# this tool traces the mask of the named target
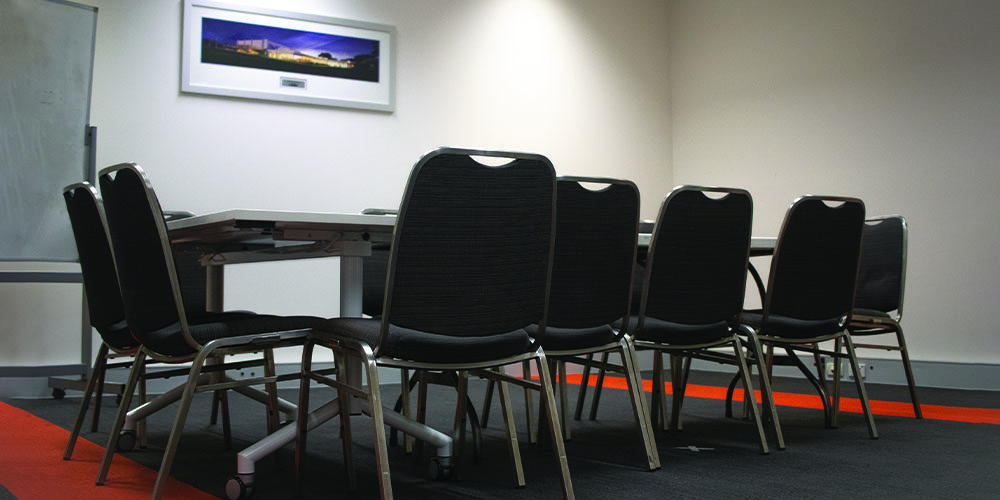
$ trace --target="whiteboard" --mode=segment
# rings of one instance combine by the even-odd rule
[[[55,261],[76,261],[77,255],[67,213],[61,193],[64,186],[89,179],[90,147],[84,144],[88,125],[97,12],[95,7],[57,0],[0,0],[0,131],[0,260]]]

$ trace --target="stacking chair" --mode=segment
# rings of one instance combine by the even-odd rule
[[[95,188],[88,183],[77,183],[64,188],[63,195],[77,248],[87,301],[89,321],[102,338],[83,396],[82,402],[63,456],[66,461],[70,459],[83,425],[92,396],[96,395],[92,419],[92,432],[97,429],[106,369],[129,366],[140,345],[131,334],[126,322],[111,249],[107,234],[102,205]],[[127,361],[108,363],[113,358],[127,358]],[[144,402],[144,385],[140,389],[140,399]]]
[[[787,354],[783,359],[797,366],[820,394],[824,408],[825,423],[829,427],[835,426],[837,406],[830,408],[831,402],[839,399],[839,384],[834,383],[835,393],[829,397],[824,386],[798,357],[797,352],[809,353],[814,356],[829,356],[835,359],[834,379],[839,379],[839,359],[849,359],[871,438],[878,437],[856,355],[852,338],[848,330],[852,320],[855,285],[857,280],[865,215],[864,202],[855,198],[807,195],[797,198],[789,208],[780,231],[771,264],[762,310],[744,312],[742,320],[756,332],[761,343],[767,347],[767,362],[769,373],[775,358],[773,348],[783,348]],[[824,348],[821,344],[832,340],[836,344],[832,350]],[[841,345],[846,346],[846,352],[841,352]]]
[[[636,261],[639,205],[639,192],[633,182],[601,178],[559,177],[557,184],[556,234],[548,322],[542,346],[548,356],[551,371],[558,370],[561,424],[565,439],[570,439],[567,402],[566,364],[570,363],[610,370],[624,375],[637,424],[645,447],[649,470],[659,469],[660,464],[645,404],[641,381],[627,324],[614,328],[610,325],[629,316],[632,288],[632,276]],[[622,361],[620,365],[608,364],[606,353],[617,353]],[[593,354],[603,354],[600,362],[593,362]],[[534,336],[533,325],[527,329]],[[488,386],[487,399],[492,394]]]
[[[760,348],[755,333],[741,327],[740,318],[746,281],[752,220],[752,199],[748,192],[740,189],[681,186],[673,190],[663,201],[651,239],[634,340],[636,350],[654,350],[654,376],[651,409],[654,424],[661,430],[667,426],[663,353],[671,355],[673,397],[671,429],[677,431],[687,379],[687,372],[681,369],[681,360],[695,358],[736,366],[748,397],[746,401],[757,428],[762,453],[769,453],[767,438],[756,400],[745,351],[758,352]],[[770,417],[779,450],[785,448],[768,380],[760,360],[756,358],[760,374],[761,395]]]
[[[545,354],[540,345],[546,330],[547,304],[555,219],[555,179],[553,165],[540,155],[441,148],[424,155],[413,168],[407,184],[393,236],[382,318],[337,318],[311,332],[303,351],[303,368],[296,453],[297,481],[301,488],[303,465],[306,455],[310,381],[316,381],[334,387],[338,394],[345,460],[349,482],[354,484],[350,408],[353,403],[372,418],[378,476],[383,499],[392,497],[392,488],[386,451],[386,424],[435,447],[438,455],[430,462],[430,475],[442,479],[451,475],[458,450],[453,441],[462,439],[468,374],[536,387],[541,390],[566,498],[574,497]],[[416,421],[383,407],[377,371],[378,366],[458,372],[458,402],[451,437],[424,424],[419,415]],[[311,356],[316,345],[333,350],[337,368],[336,379],[311,370]],[[535,359],[540,375],[540,382],[520,380],[493,369]],[[515,464],[519,459],[512,422],[507,418],[507,442]],[[367,387],[352,379],[350,362],[363,364]],[[524,329],[533,324],[539,325],[535,338]],[[501,383],[502,397],[509,394]]]
[[[97,478],[97,485],[105,482],[113,455],[121,441],[131,441],[131,426],[173,400],[180,401],[152,495],[153,499],[162,497],[193,395],[197,392],[233,389],[267,403],[269,432],[277,431],[279,410],[294,413],[294,405],[277,400],[275,384],[280,380],[298,378],[298,373],[275,377],[272,349],[303,344],[308,329],[321,323],[321,319],[306,316],[285,317],[236,312],[208,312],[196,315],[187,314],[177,273],[177,267],[160,205],[142,169],[134,164],[120,164],[100,171],[99,180],[127,323],[133,335],[140,343]],[[190,363],[190,367],[164,372],[186,377],[186,382],[177,389],[129,412],[132,394],[144,368],[146,357],[165,363]],[[265,376],[235,381],[225,376],[225,370],[263,365]],[[261,353],[263,357],[228,363],[223,358],[228,354]],[[267,385],[268,394],[250,391],[246,385]]]
[[[916,390],[913,373],[901,324],[905,283],[908,228],[903,216],[886,216],[867,219],[863,232],[860,269],[855,294],[854,310],[848,327],[853,338],[889,334],[895,334],[896,345],[855,343],[853,347],[896,351],[900,354],[916,418],[923,418]]]

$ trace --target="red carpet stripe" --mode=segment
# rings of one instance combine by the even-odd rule
[[[105,486],[96,486],[95,481],[103,451],[102,447],[83,439],[78,439],[72,460],[64,462],[62,455],[69,436],[68,431],[17,408],[0,402],[0,441],[2,448],[0,455],[0,483],[19,500],[62,498],[77,500],[110,500],[146,498],[151,494],[156,472],[119,455],[115,455]],[[216,498],[172,478],[168,484],[165,497],[197,500]]]
[[[951,421],[1000,425],[1000,409],[971,408],[921,404],[924,419],[946,420]],[[822,403],[819,395],[807,395],[791,393],[775,392],[774,397],[776,405],[804,408],[822,409]],[[913,406],[908,402],[895,402],[870,400],[873,413],[878,415],[914,417]],[[686,395],[693,397],[726,400],[726,387],[719,387],[688,384]],[[841,398],[841,411],[857,413],[862,413],[860,400],[856,398]],[[605,376],[603,387],[626,390],[627,386],[625,378]],[[583,378],[581,374],[568,374],[567,383],[579,384]],[[652,380],[642,380],[645,392],[652,392]],[[737,389],[733,397],[738,400],[743,398],[743,389]],[[596,377],[591,376],[589,386],[596,386]],[[671,385],[668,381],[665,385],[667,392],[671,393]],[[755,390],[758,402],[760,400],[760,392]]]

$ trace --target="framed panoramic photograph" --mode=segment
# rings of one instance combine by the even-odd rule
[[[391,26],[322,16],[249,7],[209,0],[185,0],[183,29],[181,91],[186,92],[393,112],[394,108],[395,28]]]

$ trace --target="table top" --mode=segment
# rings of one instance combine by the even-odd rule
[[[335,241],[339,240],[390,241],[396,218],[394,215],[380,215],[250,209],[234,209],[219,212],[172,220],[166,224],[173,244],[193,243],[261,243],[278,241]]]
[[[167,223],[171,241],[175,244],[252,246],[257,245],[274,247],[277,242],[357,241],[391,242],[396,216],[392,214],[357,214],[254,209],[232,209],[218,212],[172,220]],[[751,241],[752,255],[765,255],[773,252],[776,242],[775,237],[754,237]],[[650,241],[653,221],[640,221],[639,245],[647,247]]]

